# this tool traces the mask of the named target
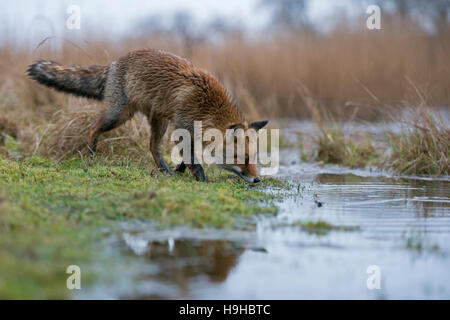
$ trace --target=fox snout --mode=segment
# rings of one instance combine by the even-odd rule
[[[227,147],[227,143],[231,140],[234,145],[235,156],[232,164],[222,164],[220,167],[235,174],[249,183],[259,183],[261,180],[256,166],[252,159],[255,160],[256,152],[255,144],[257,140],[250,140],[251,135],[247,136],[245,135],[252,131],[257,132],[268,124],[268,120],[256,122],[248,124],[246,121],[229,126],[227,131],[231,130],[231,135],[227,136],[227,140],[224,141],[224,151]],[[245,154],[239,155],[238,129],[244,139],[240,140],[244,143]]]

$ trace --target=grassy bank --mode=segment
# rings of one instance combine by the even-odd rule
[[[260,187],[253,187],[238,179],[214,170],[208,170],[207,174],[214,183],[198,183],[188,174],[176,176],[168,176],[155,171],[151,167],[127,161],[117,162],[99,157],[93,160],[71,159],[59,163],[39,157],[33,157],[15,161],[4,156],[0,157],[0,250],[0,298],[65,298],[71,293],[65,287],[67,265],[76,264],[86,267],[92,261],[96,243],[101,239],[104,228],[117,229],[117,222],[152,221],[159,227],[182,226],[233,228],[244,221],[251,222],[251,216],[257,213],[275,212],[276,208],[271,201],[275,196],[262,192],[267,185],[279,190],[286,186],[276,180],[265,179]],[[83,278],[87,284],[90,275]]]

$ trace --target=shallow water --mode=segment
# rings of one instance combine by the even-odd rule
[[[439,180],[390,176],[386,173],[367,170],[350,170],[335,166],[323,166],[301,163],[297,152],[283,151],[284,164],[280,168],[279,176],[301,184],[299,194],[279,201],[280,212],[275,216],[261,216],[256,219],[256,228],[250,231],[193,230],[181,228],[169,230],[157,230],[141,226],[127,226],[119,236],[113,235],[108,239],[108,247],[117,264],[108,266],[116,273],[113,280],[82,291],[80,298],[111,298],[278,299],[432,299],[450,299],[450,181],[448,177]],[[351,231],[337,230],[317,232],[291,225],[297,221],[320,221],[337,226],[353,226],[359,229]],[[378,266],[380,273],[380,289],[368,289],[367,282],[369,277],[368,266]]]

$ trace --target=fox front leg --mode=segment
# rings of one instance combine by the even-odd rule
[[[175,172],[177,172],[184,173],[184,172],[186,168],[186,164],[183,161],[179,164],[178,164],[175,170]]]
[[[197,181],[208,182],[208,179],[207,179],[202,166],[199,164],[195,164],[189,167],[189,168],[192,174],[193,174]],[[177,172],[184,173],[185,169],[190,165],[186,165],[184,162],[180,162],[182,163],[178,164],[175,170],[175,172]]]
[[[188,165],[187,165],[193,175],[196,179],[198,181],[205,182],[209,182],[204,172],[204,171],[203,167],[199,164],[190,164]]]
[[[189,164],[185,164],[182,162],[180,165],[184,164],[188,168],[196,179],[198,181],[205,182],[209,182],[205,175],[204,170],[201,164],[200,165],[196,159],[193,147],[192,146],[191,155],[191,163]]]
[[[151,117],[151,130],[150,149],[154,159],[157,166],[160,170],[169,174],[173,176],[173,172],[169,168],[164,159],[162,155],[161,148],[161,141],[167,129],[169,121],[158,118],[156,114]]]

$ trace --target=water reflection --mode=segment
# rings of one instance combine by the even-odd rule
[[[201,282],[210,285],[224,281],[228,276],[231,271],[236,265],[239,257],[245,250],[242,243],[236,241],[214,240],[202,240],[181,238],[177,239],[171,238],[164,240],[153,241],[144,239],[139,233],[134,235],[126,232],[123,237],[126,245],[124,254],[129,258],[133,258],[137,255],[144,259],[147,264],[152,265],[152,272],[140,274],[139,281],[148,281],[157,282],[160,284],[154,287],[160,289],[165,284],[175,285],[177,289],[175,294],[175,298],[190,297],[192,293],[189,285],[194,282]],[[164,296],[164,291],[159,291],[158,293],[154,292],[141,293],[138,298],[173,298],[173,296]],[[171,294],[175,292],[172,289]]]

